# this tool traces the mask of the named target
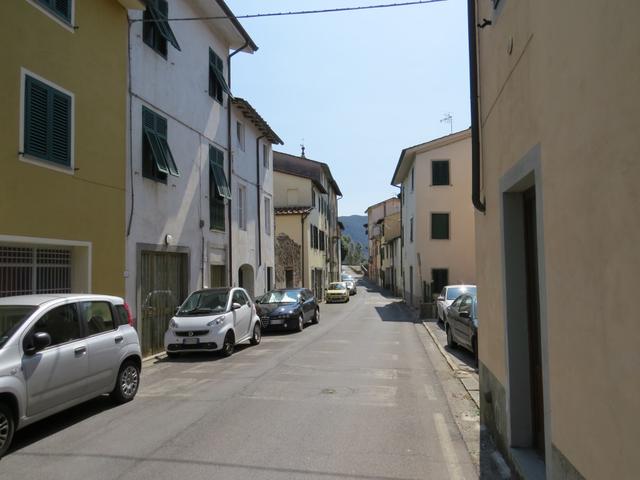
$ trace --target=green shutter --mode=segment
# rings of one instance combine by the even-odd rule
[[[224,77],[223,63],[221,58],[214,53],[212,49],[209,49],[209,57],[210,69],[214,76],[214,80],[218,82],[222,91],[228,95],[233,99],[233,96]]]
[[[224,154],[219,150],[214,147],[210,146],[209,154],[210,172],[214,179],[218,195],[223,198],[231,200],[231,192],[223,168],[223,160]]]
[[[48,159],[48,122],[49,88],[42,83],[27,76],[25,79],[25,136],[24,147],[25,153],[31,155],[44,159]]]
[[[156,133],[145,127],[143,130],[144,131],[144,135],[149,143],[157,170],[165,174],[169,174],[169,172],[163,150],[163,148],[160,143],[159,138]]]
[[[449,239],[449,214],[445,213],[431,213],[432,233],[432,239]]]
[[[176,50],[181,51],[181,49],[172,31],[168,21],[168,3],[164,0],[149,0],[146,2],[147,8],[155,26],[162,37],[170,43]]]
[[[166,138],[159,136],[158,140],[163,150],[164,155],[168,170],[171,175],[178,177],[180,176],[180,174],[168,144]]]
[[[71,98],[63,93],[53,91],[52,94],[51,125],[51,146],[50,159],[54,162],[70,167],[71,129]]]
[[[149,143],[157,170],[162,173],[179,177],[180,174],[167,141],[167,120],[143,106],[142,108],[143,118],[143,134]]]

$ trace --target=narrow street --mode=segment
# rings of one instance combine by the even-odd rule
[[[449,368],[437,351],[425,329],[401,303],[360,282],[359,293],[346,304],[322,305],[320,324],[307,326],[302,333],[268,333],[258,347],[241,346],[230,359],[198,354],[174,361],[162,358],[143,364],[143,384],[134,402],[115,408],[107,398],[99,398],[20,431],[9,454],[0,461],[0,479],[174,479],[178,478],[271,479],[473,479],[479,475],[454,417],[465,417],[447,402],[447,397],[463,397],[465,393],[449,391],[460,384],[447,373]],[[471,430],[478,428],[477,419],[468,425]]]

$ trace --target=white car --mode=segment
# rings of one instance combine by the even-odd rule
[[[476,295],[476,285],[450,285],[444,287],[437,299],[437,320],[444,323],[446,320],[448,306],[449,308],[455,299],[462,294],[468,293],[474,296]]]
[[[15,431],[65,409],[109,392],[114,401],[122,403],[132,400],[137,392],[140,380],[141,354],[139,339],[127,307],[122,298],[100,295],[72,294],[44,294],[0,298],[0,458],[7,451]]]
[[[165,334],[164,343],[166,352],[169,357],[174,357],[181,353],[194,352],[218,352],[227,357],[232,354],[236,345],[247,340],[253,345],[259,344],[261,339],[261,322],[257,314],[255,304],[251,301],[247,292],[241,288],[216,288],[199,290],[192,293],[179,308],[175,315],[172,319]]]

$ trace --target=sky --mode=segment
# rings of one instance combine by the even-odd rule
[[[286,144],[275,149],[298,156],[304,142],[306,157],[327,163],[343,194],[339,204],[339,215],[364,214],[365,208],[400,192],[390,182],[402,149],[449,134],[451,126],[441,121],[448,112],[453,116],[453,132],[470,127],[466,0],[448,0],[436,3],[352,12],[240,20],[259,48],[255,54],[237,54],[232,61],[232,93],[249,101]],[[403,0],[225,0],[235,15],[395,3]]]

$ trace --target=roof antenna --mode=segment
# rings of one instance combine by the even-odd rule
[[[450,112],[443,115],[445,116],[440,121],[440,123],[449,123],[450,127],[450,132],[452,135],[453,127],[453,118]]]
[[[305,150],[304,139],[302,139],[302,143],[300,144],[301,150],[301,157],[304,158],[305,158]]]

